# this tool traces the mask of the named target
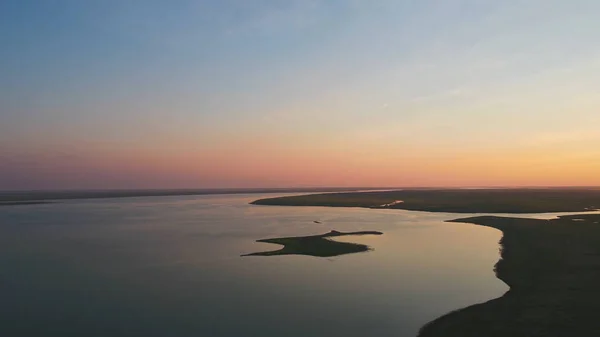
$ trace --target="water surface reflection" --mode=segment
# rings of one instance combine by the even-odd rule
[[[54,204],[4,207],[0,215],[0,290],[2,294],[0,336],[208,336],[212,337],[231,336],[414,336],[423,324],[449,311],[502,295],[508,288],[494,276],[493,266],[498,259],[499,232],[493,229],[464,224],[442,222],[457,217],[452,215],[390,210],[278,207],[251,206],[246,203],[262,195],[203,196],[138,198],[73,201]],[[273,249],[271,244],[255,242],[258,238],[301,236],[328,232],[333,229],[343,231],[379,230],[385,235],[338,237],[335,241],[356,243],[373,247],[373,252],[324,258],[297,255],[275,256],[268,258],[240,258],[243,253]]]

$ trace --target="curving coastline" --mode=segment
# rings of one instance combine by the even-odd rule
[[[459,222],[491,227],[502,231],[501,246],[501,258],[495,266],[496,276],[511,288],[502,297],[454,311],[438,318],[422,327],[418,337],[529,337],[538,336],[561,337],[573,336],[582,337],[600,337],[600,321],[597,317],[600,307],[600,214],[580,214],[560,217],[552,220],[496,216],[483,216],[455,219],[447,222]],[[382,208],[374,206],[388,204],[400,199],[405,202],[393,204],[391,208],[438,212],[465,212],[528,213],[592,211],[598,208],[598,190],[575,189],[535,190],[494,190],[446,190],[376,192],[370,193],[335,193],[264,199],[252,203],[262,205],[357,207]]]
[[[257,205],[290,206],[363,207],[361,208],[399,209],[419,211],[458,213],[535,213],[558,212],[579,212],[592,211],[600,208],[600,189],[586,188],[536,189],[522,189],[480,189],[476,190],[462,189],[423,189],[365,192],[325,193],[260,199],[251,203]]]
[[[501,248],[501,259],[495,267],[497,277],[506,283],[510,288],[502,297],[454,311],[427,324],[420,330],[419,337],[487,336],[491,337],[500,336],[522,337],[539,336],[568,336],[591,337],[600,335],[600,321],[596,318],[600,309],[600,280],[600,214],[581,214],[561,217],[549,220],[486,216],[450,220],[450,222],[460,222],[492,227],[502,231]]]

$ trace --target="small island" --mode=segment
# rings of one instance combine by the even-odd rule
[[[382,232],[375,231],[341,232],[333,230],[328,233],[318,235],[294,237],[290,237],[276,238],[257,240],[257,242],[269,243],[283,245],[281,249],[272,251],[260,252],[242,255],[243,256],[267,256],[290,255],[305,255],[319,257],[330,257],[354,253],[364,252],[370,250],[369,246],[361,244],[341,242],[334,241],[329,238],[344,236],[357,235],[382,235]]]

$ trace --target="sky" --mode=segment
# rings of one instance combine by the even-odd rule
[[[0,189],[204,188],[346,186],[396,187],[411,186],[600,186],[600,0],[377,0],[256,0],[170,1],[148,0],[4,0],[0,2]]]

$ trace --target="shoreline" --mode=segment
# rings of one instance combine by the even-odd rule
[[[250,194],[301,193],[324,193],[328,192],[335,193],[351,192],[371,190],[378,190],[371,187],[353,187],[341,188],[333,187],[311,188],[300,188],[232,188],[210,189],[126,189],[104,190],[49,190],[15,191],[0,191],[0,204],[11,205],[22,205],[27,204],[57,202],[61,200],[111,199],[116,198],[149,197],[190,196],[215,195]]]
[[[511,288],[501,297],[453,311],[430,322],[421,328],[418,337],[458,336],[597,336],[600,331],[600,324],[595,315],[600,309],[600,293],[597,289],[600,279],[600,214],[581,214],[561,217],[549,220],[485,216],[457,219],[447,221],[466,223],[489,227],[501,230],[503,235],[500,241],[501,249],[501,258],[495,266],[496,276]]]
[[[398,209],[414,211],[473,214],[497,214],[501,213],[514,214],[548,213],[571,212],[588,212],[598,210],[600,206],[600,190],[596,189],[483,189],[475,190],[453,189],[435,190],[407,190],[364,192],[347,192],[312,194],[267,198],[256,200],[250,203],[256,205],[281,206],[315,206],[338,207],[355,207],[375,209]]]
[[[38,201],[32,200],[34,201],[0,201],[0,206],[11,206],[30,205],[50,204],[54,203],[55,202],[49,201],[44,201],[42,200]]]
[[[500,297],[452,311],[424,325],[418,333],[418,337],[528,337],[537,336],[560,337],[568,336],[589,337],[600,336],[600,321],[596,317],[600,309],[600,227],[600,214],[585,213],[570,215],[563,215],[553,219],[521,218],[517,215],[497,216],[485,215],[454,219],[445,222],[457,222],[493,228],[501,231],[500,248],[500,258],[494,267],[496,277],[508,285],[509,290]],[[397,196],[399,192],[370,194],[366,193],[340,193],[329,195],[313,195],[264,199],[256,201],[251,204],[299,206],[364,207],[365,203],[379,202],[384,199],[392,201],[407,200]],[[521,208],[522,213],[587,212],[597,208],[597,192],[570,191],[565,196],[564,191],[557,191],[547,199],[534,199]],[[463,199],[451,200],[454,209],[473,208],[468,203],[473,200],[472,196]],[[485,211],[486,207],[494,207],[494,198],[484,195],[487,199],[477,204],[485,209],[475,213],[504,213]],[[520,190],[515,201],[503,206],[513,210],[519,206],[519,199],[529,192]],[[421,200],[421,205],[431,205],[431,200]],[[409,209],[419,211],[442,212],[429,209]],[[558,196],[571,198],[564,199],[548,200]],[[448,201],[443,198],[437,198],[433,195],[435,201]],[[527,196],[534,197],[537,190]],[[406,202],[393,205],[405,206]],[[572,209],[565,210],[565,204]],[[536,212],[531,209],[543,210]]]

